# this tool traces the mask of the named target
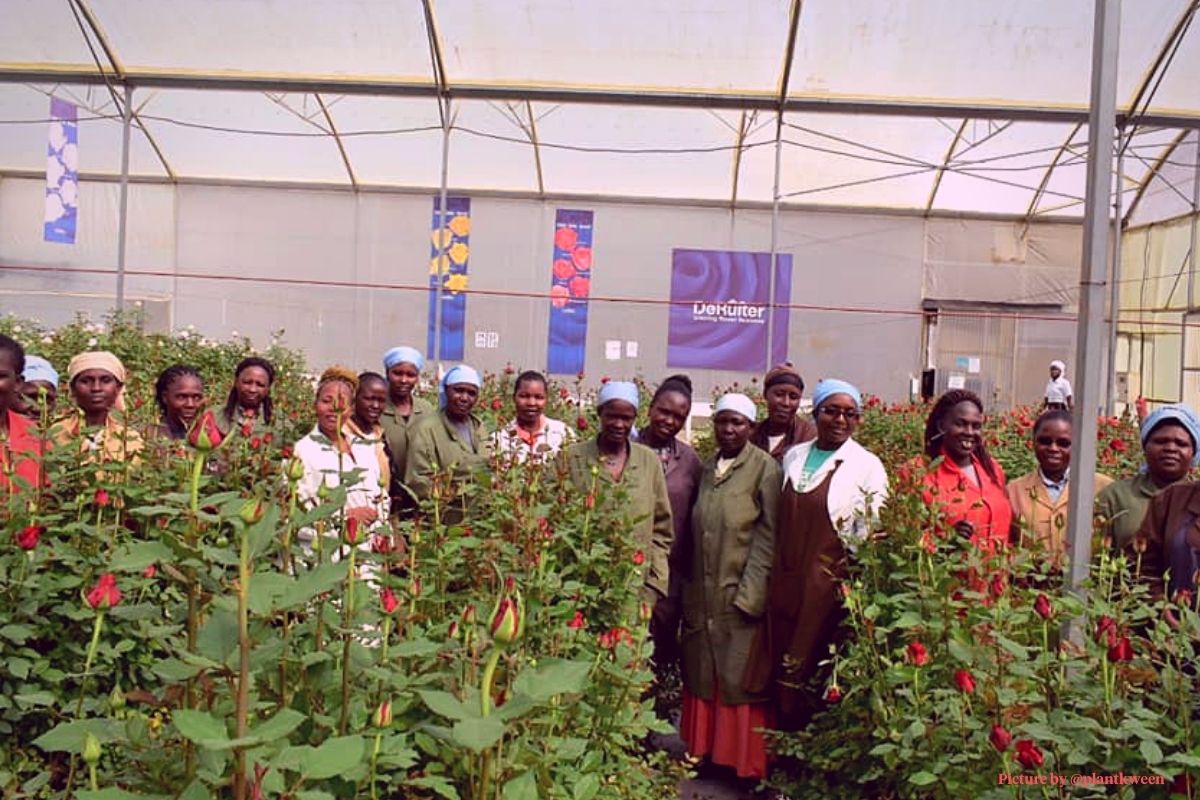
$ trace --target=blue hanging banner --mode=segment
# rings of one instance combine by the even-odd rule
[[[51,97],[50,121],[48,136],[44,230],[44,241],[74,245],[76,237],[78,198],[78,141],[77,108],[71,103]]]
[[[464,339],[466,300],[468,277],[470,218],[470,198],[447,197],[447,212],[443,221],[439,212],[440,198],[436,196],[433,200],[432,235],[428,304],[427,338],[426,353],[434,360],[461,361],[464,357]],[[439,282],[442,288],[440,326],[440,353],[435,352],[435,322]]]
[[[550,374],[577,374],[583,371],[585,362],[588,313],[588,301],[593,263],[593,225],[594,215],[593,211],[559,209],[556,214],[551,285],[547,369]]]

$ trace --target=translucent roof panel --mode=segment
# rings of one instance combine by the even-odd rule
[[[867,3],[816,2],[804,4],[788,94],[794,97],[854,96],[876,98],[903,98],[999,104],[1087,105],[1089,88],[1093,0],[994,0],[988,3],[953,0],[924,0],[918,3],[880,1]],[[1189,0],[1139,0],[1135,7],[1127,3],[1121,22],[1119,105],[1128,102],[1171,27],[1188,6]]]
[[[1150,111],[1177,113],[1195,113],[1200,103],[1200,84],[1196,81],[1200,73],[1200,21],[1193,17],[1192,23],[1171,58],[1170,64],[1153,94],[1148,107]],[[1142,13],[1140,4],[1137,13]]]
[[[650,196],[654,197],[728,200],[732,190],[731,177],[739,113],[692,109],[646,108],[619,106],[534,104],[546,190],[552,192]]]
[[[414,99],[389,97],[337,96],[322,95],[342,141],[359,183],[407,186],[429,186],[440,185],[442,133],[438,104],[433,98]]]
[[[453,83],[521,83],[629,87],[658,87],[691,90],[741,90],[776,93],[786,47],[790,3],[786,0],[757,0],[736,4],[723,0],[691,0],[685,3],[662,0],[505,0],[438,0],[435,5],[449,79]]]
[[[451,138],[448,184],[455,187],[525,191],[538,191],[535,153],[529,133],[529,114],[525,103],[472,101],[453,103],[452,108],[453,132]],[[440,169],[440,145],[436,162]]]
[[[119,174],[121,162],[122,128],[117,111],[104,87],[59,85],[51,86],[37,86],[13,84],[0,84],[0,108],[4,109],[0,126],[0,169],[45,171],[51,96],[77,105],[79,171],[83,173]],[[130,174],[164,176],[166,171],[141,133],[135,128],[131,135]]]
[[[81,34],[79,24],[72,12],[72,4],[67,2],[47,2],[43,0],[4,0],[1,10],[3,22],[0,26],[0,57],[7,62],[30,64],[73,64],[94,67],[94,63]]]
[[[349,178],[322,113],[313,95],[271,95],[254,92],[226,92],[187,90],[147,90],[135,95],[135,104],[145,103],[140,113],[142,120],[178,174],[203,178],[253,179],[348,183]]]
[[[126,68],[137,68],[327,76],[390,77],[430,82],[432,74],[424,15],[421,2],[386,0],[289,0],[285,3],[226,0],[91,0],[93,11]]]
[[[1160,154],[1160,166],[1147,183],[1140,199],[1128,219],[1131,225],[1140,225],[1172,218],[1193,212],[1191,202],[1197,178],[1197,164],[1200,159],[1200,149],[1197,145],[1198,131],[1192,131],[1177,140],[1176,145]]]

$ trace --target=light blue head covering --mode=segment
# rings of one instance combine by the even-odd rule
[[[59,383],[59,375],[49,361],[42,357],[35,355],[26,355],[23,380],[27,382],[38,381],[44,381],[56,387]]]
[[[612,400],[623,400],[632,405],[635,409],[639,407],[640,396],[637,384],[630,382],[610,381],[602,386],[598,393],[597,404],[597,410]]]
[[[447,401],[446,389],[450,386],[460,384],[469,384],[479,389],[482,384],[481,378],[478,372],[472,367],[460,364],[447,371],[439,385],[439,408],[445,408]]]
[[[414,348],[406,346],[400,346],[389,349],[383,356],[383,363],[385,372],[389,370],[398,363],[410,363],[414,365],[419,373],[423,369],[425,361],[421,352]]]
[[[813,414],[817,411],[826,399],[836,394],[846,394],[852,399],[856,407],[861,407],[862,403],[861,392],[853,385],[840,379],[828,378],[818,382],[812,392]]]
[[[1164,422],[1174,422],[1185,428],[1192,440],[1194,451],[1192,462],[1193,467],[1200,466],[1200,421],[1190,407],[1183,404],[1173,404],[1160,407],[1145,418],[1140,427],[1140,440],[1144,448],[1152,432],[1156,427]]]
[[[757,408],[753,400],[743,393],[726,393],[718,400],[714,408],[714,417],[723,411],[732,411],[742,415],[752,423],[756,421],[757,415]]]

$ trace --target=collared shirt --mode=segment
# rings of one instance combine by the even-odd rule
[[[538,430],[528,431],[518,426],[515,420],[511,422],[493,435],[496,450],[511,457],[520,464],[529,460],[546,461],[552,458],[564,447],[573,441],[573,437],[568,427],[561,421],[541,416]]]
[[[1116,481],[1099,493],[1096,500],[1096,511],[1106,529],[1107,535],[1112,536],[1112,546],[1117,550],[1123,549],[1133,538],[1146,515],[1151,501],[1161,490],[1146,472],[1140,472],[1131,478]]]
[[[427,415],[431,415],[436,411],[428,401],[414,395],[409,416],[402,416],[390,397],[380,421],[387,443],[391,461],[391,473],[398,480],[402,480],[405,476],[410,438],[414,425]]]
[[[1067,489],[1069,478],[1069,467],[1064,473],[1060,480],[1055,481],[1048,477],[1039,467],[1037,471],[1041,481],[1047,492],[1052,502],[1057,502],[1062,494]]]
[[[1050,379],[1046,385],[1044,395],[1047,403],[1055,403],[1066,405],[1068,398],[1072,397],[1072,388],[1070,383],[1065,377],[1061,376],[1056,379]]]
[[[1004,473],[999,464],[993,461],[996,479],[992,479],[976,456],[972,456],[972,463],[980,480],[978,484],[969,479],[964,470],[947,457],[943,457],[937,470],[926,476],[925,502],[929,504],[937,503],[943,512],[946,525],[952,527],[961,521],[972,525],[971,543],[988,553],[1005,548],[1009,539],[1012,522],[1012,511],[1006,490]]]
[[[389,506],[387,486],[380,457],[380,443],[374,439],[363,437],[348,426],[342,431],[349,445],[349,452],[339,452],[331,440],[316,427],[294,445],[294,454],[304,464],[304,474],[297,488],[297,494],[304,501],[315,504],[321,484],[331,489],[344,485],[347,491],[346,504],[347,508],[366,507],[375,509],[377,523],[387,520]]]

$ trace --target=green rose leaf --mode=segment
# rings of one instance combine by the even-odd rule
[[[539,800],[536,779],[533,771],[529,770],[510,780],[504,786],[502,796],[503,800]]]
[[[505,728],[502,722],[494,717],[477,717],[468,719],[460,719],[453,725],[452,738],[455,743],[474,752],[480,752],[496,743],[503,736]]]
[[[172,720],[181,735],[200,746],[212,749],[221,749],[229,745],[230,739],[224,721],[216,718],[209,714],[194,710],[182,709],[175,711],[172,715]]]

